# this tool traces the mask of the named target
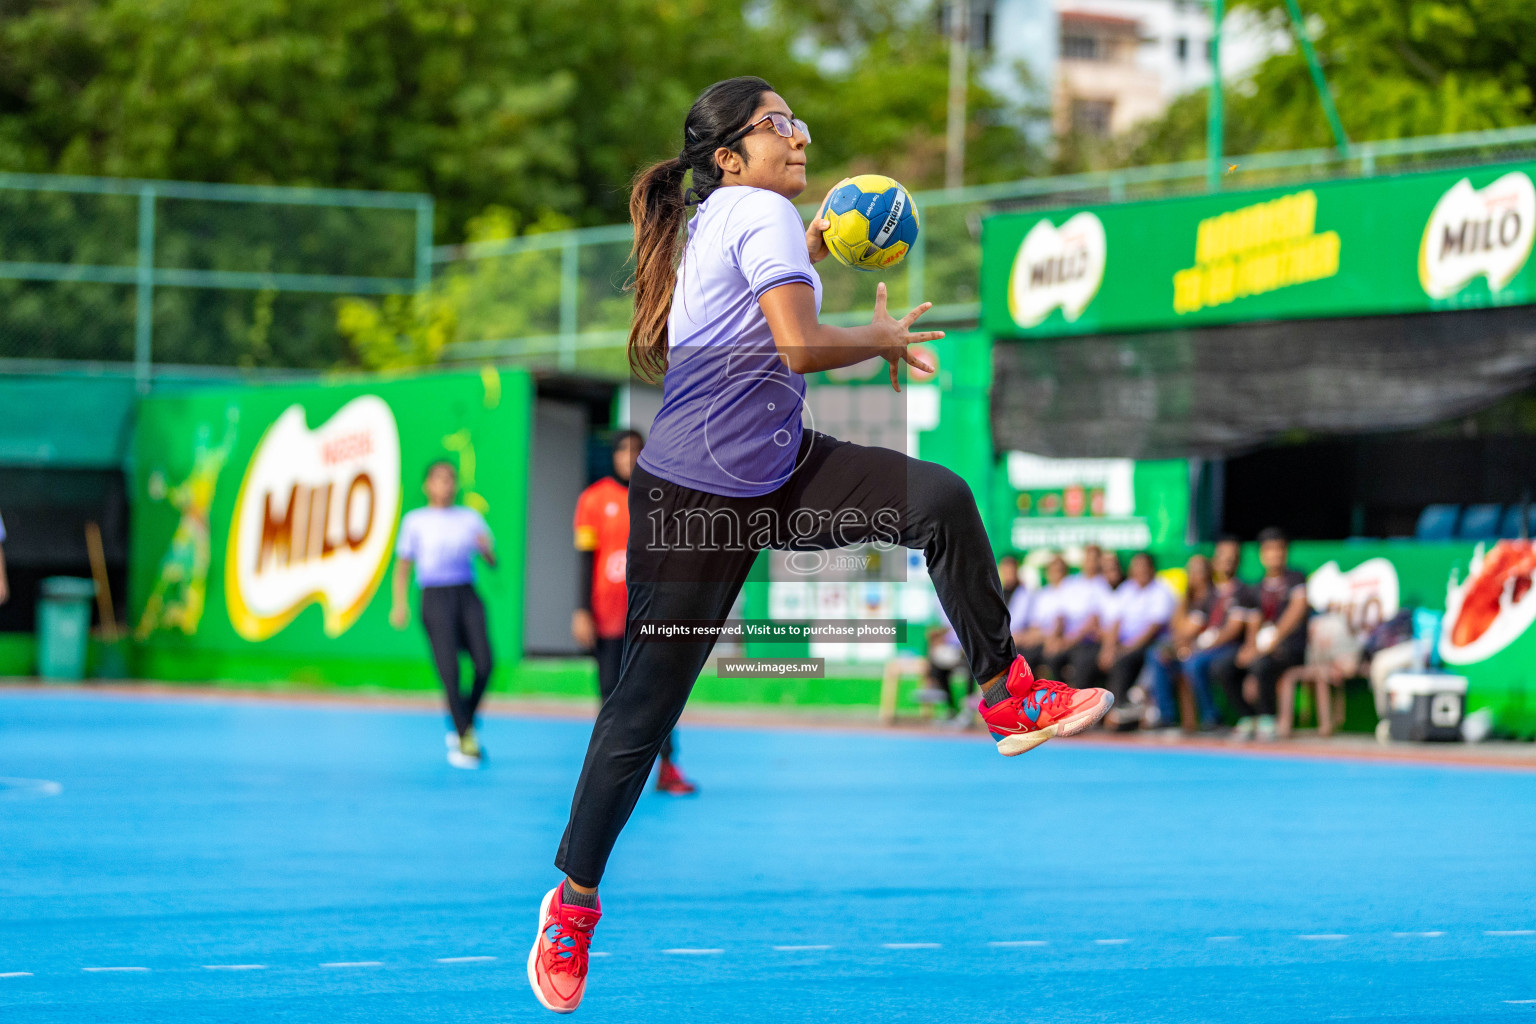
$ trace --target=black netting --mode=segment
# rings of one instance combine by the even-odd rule
[[[1146,458],[1231,455],[1288,435],[1368,432],[1416,427],[1475,412],[1536,383],[1536,316],[1530,306],[1411,315],[1256,323],[1192,330],[1048,340],[999,341],[995,344],[992,413],[995,444],[1000,448],[1060,457],[1123,457]]]

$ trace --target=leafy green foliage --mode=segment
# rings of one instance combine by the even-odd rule
[[[1530,0],[1299,0],[1346,131],[1353,142],[1515,126],[1536,121],[1536,37]],[[1248,81],[1228,89],[1225,151],[1238,153],[1331,146],[1333,140],[1301,51],[1295,46],[1262,62]],[[1199,158],[1205,154],[1206,95],[1203,91],[1183,97],[1114,156],[1121,163],[1140,164]],[[1231,10],[1248,12],[1279,33],[1291,32],[1285,0],[1232,0]]]
[[[911,188],[932,184],[941,172],[946,74],[944,44],[923,11],[891,0],[774,0],[762,5],[701,0],[395,0],[387,5],[297,0],[10,0],[0,10],[0,169],[431,192],[438,199],[438,237],[456,239],[468,220],[494,204],[511,209],[526,223],[551,212],[585,225],[623,220],[629,179],[641,165],[676,153],[683,114],[697,93],[714,80],[750,72],[770,79],[817,131],[813,159],[830,179],[856,163],[906,175]],[[985,177],[1015,173],[1027,164],[1027,146],[999,115],[1000,101],[976,89],[977,161]]]

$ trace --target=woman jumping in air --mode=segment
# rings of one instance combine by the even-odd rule
[[[822,283],[812,265],[826,256],[823,219],[804,226],[792,202],[805,188],[809,130],[767,82],[745,76],[717,83],[701,94],[685,118],[683,150],[639,175],[629,204],[635,231],[635,313],[629,340],[630,365],[640,376],[663,381],[663,403],[629,486],[628,619],[619,682],[599,711],[555,864],[567,877],[544,896],[527,973],[538,1000],[551,1011],[572,1012],[584,997],[590,940],[601,913],[596,891],[608,858],[714,644],[711,637],[690,641],[644,639],[648,623],[723,623],[760,549],[801,550],[808,566],[827,548],[882,541],[924,551],[937,594],[984,692],[981,714],[1004,756],[1020,754],[1052,737],[1077,734],[1102,717],[1114,700],[1108,692],[1037,680],[1015,649],[991,548],[971,492],[956,473],[895,451],[847,443],[801,426],[806,374],[884,357],[897,390],[901,363],[930,370],[907,346],[943,335],[909,330],[930,303],[897,320],[887,313],[884,284],[879,285],[871,324],[845,329],[818,322]]]

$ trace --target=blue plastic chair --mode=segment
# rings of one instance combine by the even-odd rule
[[[1415,531],[1415,539],[1422,541],[1443,541],[1453,539],[1456,535],[1456,528],[1460,513],[1460,506],[1452,504],[1438,504],[1426,506],[1421,513]]]
[[[1503,514],[1503,506],[1498,504],[1481,504],[1467,506],[1462,516],[1457,535],[1464,540],[1494,540],[1499,536]]]
[[[1522,535],[1529,537],[1536,536],[1536,505],[1530,506],[1515,504],[1507,507],[1503,519],[1500,531],[1500,537],[1506,539],[1518,539],[1522,537],[1521,523],[1524,516],[1527,528]]]

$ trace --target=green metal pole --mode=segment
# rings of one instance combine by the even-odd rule
[[[1341,157],[1347,159],[1349,155],[1349,142],[1336,108],[1330,87],[1318,61],[1303,19],[1297,0],[1286,0],[1294,31],[1307,63],[1323,109],[1335,139],[1336,145]]]
[[[434,199],[430,196],[420,196],[417,202],[416,213],[415,266],[416,289],[419,296],[424,294],[432,281],[432,267],[434,212]]]
[[[1207,183],[1208,191],[1220,191],[1224,171],[1223,162],[1224,115],[1221,64],[1221,39],[1224,14],[1224,0],[1213,0],[1213,30],[1210,45],[1210,57],[1212,80],[1209,93],[1207,142],[1208,154]]]
[[[567,237],[562,249],[560,305],[560,332],[558,358],[559,369],[570,371],[575,368],[577,351],[578,327],[579,252],[576,232],[567,232]]]
[[[155,210],[156,194],[154,188],[145,185],[139,192],[137,260],[136,272],[135,373],[136,382],[139,393],[146,393],[150,390],[152,365],[153,296],[155,252]]]
[[[918,304],[922,301],[925,288],[925,268],[926,246],[925,235],[920,231],[905,259],[907,270],[907,288],[906,305],[910,307]]]

